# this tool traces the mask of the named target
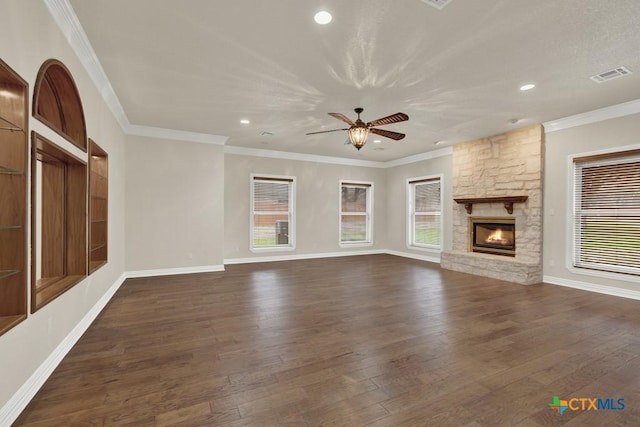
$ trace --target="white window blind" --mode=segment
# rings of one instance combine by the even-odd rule
[[[346,244],[367,243],[371,242],[371,216],[372,185],[369,183],[355,183],[341,182],[341,189],[340,218],[340,244]]]
[[[621,273],[640,275],[640,155],[636,152],[626,152],[615,156],[610,155],[596,156],[574,160],[574,244],[573,263],[574,267]]]
[[[252,222],[251,232],[252,248],[266,248],[293,247],[293,201],[293,179],[262,177],[255,176],[252,180]]]
[[[409,244],[413,246],[437,249],[441,248],[441,233],[442,229],[441,220],[442,203],[441,196],[441,178],[432,178],[409,180],[409,224]]]

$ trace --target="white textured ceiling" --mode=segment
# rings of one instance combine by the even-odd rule
[[[438,139],[456,143],[640,98],[640,0],[454,0],[442,11],[415,0],[69,0],[131,124],[227,136],[227,145],[380,161],[396,159],[442,147],[433,145]],[[408,113],[410,121],[385,127],[408,134],[402,142],[383,139],[381,144],[368,143],[360,152],[344,144],[346,131],[305,137],[306,132],[346,127],[326,113],[339,112],[355,119],[353,107],[364,106],[363,120],[368,121],[396,112]],[[635,73],[600,85],[590,81],[589,76],[623,65]],[[333,22],[321,27],[313,22],[313,14],[323,8],[333,13]],[[529,81],[538,85],[533,91],[520,92],[518,88]],[[250,125],[239,124],[241,118],[252,120]],[[513,119],[522,120],[515,125],[508,122]]]

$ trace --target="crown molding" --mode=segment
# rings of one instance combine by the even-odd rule
[[[175,140],[218,145],[224,145],[228,138],[229,137],[224,136],[194,132],[170,129],[155,127],[135,125],[128,125],[125,132],[129,135],[134,135],[154,138]]]
[[[385,163],[382,162],[336,157],[308,154],[251,148],[225,145],[224,150],[224,154],[231,154],[248,156],[283,159],[324,163],[353,166],[357,166],[377,168],[383,168]]]
[[[543,123],[544,129],[547,133],[606,120],[640,113],[640,99],[636,99],[628,102],[610,106],[595,110]]]
[[[129,121],[121,104],[89,41],[85,32],[68,0],[43,0],[55,21],[63,33],[68,42],[85,69],[107,105],[125,133],[130,125]]]
[[[231,154],[256,157],[271,158],[334,164],[352,166],[368,167],[385,169],[440,157],[451,155],[453,151],[452,147],[448,147],[441,149],[384,162],[354,159],[307,154],[270,150],[225,145],[224,150],[224,154]]]
[[[447,156],[453,154],[453,147],[446,147],[440,149],[426,152],[390,161],[384,162],[384,168],[390,168],[394,167],[413,163],[421,161],[426,160]]]

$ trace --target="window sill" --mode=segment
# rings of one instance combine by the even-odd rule
[[[373,242],[355,242],[351,243],[345,242],[340,242],[339,245],[340,248],[344,248],[361,247],[369,247],[373,246]]]
[[[251,252],[255,253],[259,253],[280,252],[284,252],[293,251],[295,250],[295,246],[284,246],[282,247],[264,247],[256,248],[254,247],[250,248]]]
[[[415,245],[407,244],[407,248],[411,250],[415,250],[420,251],[432,253],[438,253],[438,254],[442,252],[442,248],[441,247],[437,247],[419,246]]]
[[[585,268],[581,267],[575,267],[572,265],[567,265],[567,269],[572,273],[578,275],[584,275],[594,277],[606,278],[607,279],[623,281],[635,283],[640,283],[640,276],[632,274],[627,274],[615,272]]]

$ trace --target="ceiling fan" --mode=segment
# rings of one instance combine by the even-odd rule
[[[366,123],[360,119],[360,115],[363,111],[363,108],[355,108],[354,110],[358,116],[355,122],[344,115],[340,113],[327,113],[351,126],[348,128],[337,129],[307,133],[306,135],[310,135],[347,130],[350,142],[359,150],[366,144],[367,137],[370,132],[375,134],[395,140],[401,140],[406,136],[405,134],[387,130],[375,128],[377,126],[386,125],[406,121],[409,119],[408,115],[400,112]]]

